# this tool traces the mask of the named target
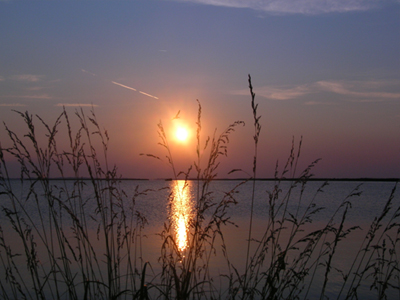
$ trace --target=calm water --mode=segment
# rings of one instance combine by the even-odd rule
[[[375,217],[378,211],[382,208],[389,197],[395,183],[391,182],[362,182],[334,181],[324,187],[322,192],[317,193],[317,190],[322,186],[322,182],[308,182],[303,196],[301,207],[304,208],[314,197],[316,205],[325,208],[314,217],[314,221],[324,221],[331,217],[342,201],[354,191],[359,186],[360,196],[354,196],[349,199],[352,203],[352,208],[349,213],[347,218],[349,222],[357,224],[369,222]],[[168,201],[166,200],[170,191],[175,189],[174,181],[165,181],[156,180],[152,181],[122,181],[122,187],[128,194],[133,194],[135,187],[139,186],[140,190],[151,190],[145,195],[138,198],[136,202],[136,208],[145,215],[151,225],[156,227],[161,226],[168,217]],[[238,204],[231,205],[229,212],[234,222],[241,223],[249,218],[251,201],[252,182],[248,182],[237,188],[238,193],[234,194]],[[254,206],[254,213],[257,220],[261,221],[268,213],[268,192],[272,191],[275,183],[267,181],[257,181]],[[211,190],[216,201],[222,198],[225,193],[234,188],[240,181],[215,181],[211,183]],[[197,183],[194,181],[188,181],[188,186],[185,192],[185,198],[195,199],[197,194]],[[293,210],[297,208],[298,201],[300,193],[300,186],[292,191],[290,205]],[[283,182],[281,185],[282,191],[281,195],[286,195],[287,190],[292,182]],[[398,205],[400,201],[397,195],[394,203]]]
[[[362,230],[355,231],[342,243],[337,252],[336,267],[344,270],[352,263],[354,255],[359,249],[361,241],[368,231],[368,226],[381,211],[390,195],[395,183],[391,182],[331,182],[320,191],[323,182],[308,182],[303,192],[300,184],[288,193],[291,182],[283,182],[280,187],[280,199],[289,196],[290,200],[287,208],[290,213],[301,215],[312,200],[317,207],[324,207],[313,218],[313,222],[306,228],[313,230],[322,228],[328,221],[343,201],[354,192],[363,192],[358,196],[349,197],[352,206],[346,217],[347,228],[354,226],[360,226]],[[125,191],[124,203],[125,207],[132,207],[133,200],[135,204],[133,209],[145,217],[148,223],[142,231],[145,236],[142,240],[142,257],[144,261],[150,261],[156,271],[162,240],[158,234],[163,230],[165,224],[170,220],[178,247],[184,252],[188,244],[188,225],[192,217],[196,204],[198,192],[198,183],[194,181],[177,181],[127,181],[121,181],[120,188]],[[227,214],[236,226],[230,225],[223,228],[230,260],[239,270],[243,269],[245,262],[246,244],[250,217],[251,198],[253,183],[247,182],[237,188],[234,197],[237,203],[230,205]],[[257,181],[255,187],[253,238],[260,238],[263,234],[268,217],[268,196],[274,189],[274,182],[264,181]],[[210,187],[209,192],[214,201],[218,202],[241,182],[237,181],[214,181]],[[27,201],[24,205],[34,223],[39,222],[40,215],[46,223],[46,210],[44,206],[39,211],[33,201]],[[52,181],[53,191],[63,197],[65,190],[73,190],[73,181],[64,182]],[[217,257],[213,259],[212,266],[216,275],[227,273],[226,262],[218,257],[221,253],[217,252]],[[331,282],[328,288],[328,295],[334,299],[340,280],[340,274],[333,272],[330,278]],[[93,211],[95,207],[94,195],[92,191],[84,188],[85,212]],[[15,181],[13,183],[16,196],[22,199],[27,195],[29,185]],[[364,299],[376,299],[368,291],[369,287],[365,286]],[[395,194],[393,208],[400,207],[399,193]],[[7,207],[9,203],[5,196],[0,196],[1,205]],[[320,290],[316,290],[309,293],[311,300],[319,294]],[[6,227],[4,214],[0,215],[1,226]],[[335,220],[336,224],[340,222],[340,216]],[[399,298],[398,294],[394,293],[392,297]]]

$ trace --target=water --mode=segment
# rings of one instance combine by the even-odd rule
[[[329,274],[329,281],[325,294],[333,300],[337,296],[343,281],[340,270],[345,273],[352,264],[371,223],[382,212],[395,184],[391,182],[358,182],[332,181],[321,189],[323,183],[316,181],[307,183],[304,189],[299,182],[295,187],[291,181],[284,181],[279,187],[279,196],[274,205],[276,212],[276,219],[280,221],[284,210],[286,217],[294,216],[299,221],[311,203],[315,209],[321,208],[304,227],[305,232],[298,233],[295,238],[300,239],[310,232],[324,228],[344,201],[351,201],[346,217],[344,230],[356,226],[360,227],[349,234],[337,247],[333,262],[335,267]],[[141,181],[125,180],[120,182],[119,191],[125,191],[120,196],[120,202],[117,211],[122,207],[127,210],[127,224],[135,225],[138,220],[147,220],[140,232],[140,251],[134,256],[150,263],[155,274],[161,270],[158,259],[164,241],[160,236],[167,226],[171,224],[171,233],[183,258],[190,247],[191,223],[195,218],[195,212],[201,190],[202,184],[195,181]],[[221,216],[228,224],[221,227],[230,263],[242,273],[246,264],[247,242],[250,222],[253,182],[247,182],[239,185],[240,181],[213,181],[207,191],[207,196],[211,204],[217,204],[224,200],[227,205]],[[73,181],[51,181],[52,192],[61,202],[67,199],[84,199],[83,203],[75,203],[71,206],[77,215],[85,213],[89,216],[87,225],[94,237],[98,229],[90,219],[98,219],[96,212],[96,195],[90,187],[90,182],[78,189]],[[18,209],[25,208],[26,218],[35,226],[50,224],[49,211],[47,205],[40,204],[45,194],[45,190],[37,184],[37,197],[29,196],[30,184],[27,182],[22,185],[19,181],[13,181],[12,185],[21,205]],[[276,190],[275,183],[270,181],[256,181],[255,185],[252,238],[259,241],[262,237],[268,225],[271,201],[269,195]],[[221,250],[222,239],[217,236],[215,240],[215,255],[211,256],[212,275],[218,277],[229,272],[224,256]],[[318,271],[307,297],[311,299],[319,298],[325,272]],[[376,299],[376,294],[369,292],[370,282],[364,284],[360,290],[363,299]],[[392,203],[393,210],[386,216],[385,222],[400,205],[400,199],[397,192]],[[397,238],[396,230],[391,231],[384,237],[387,245]],[[342,219],[344,206],[333,219],[331,224],[338,226]],[[3,207],[13,209],[6,195],[1,195],[0,202]],[[1,227],[10,229],[4,211],[0,216]],[[282,231],[281,237],[282,241],[288,238],[292,223],[286,222],[288,230]],[[217,205],[213,205],[204,215],[205,221],[209,220]],[[72,224],[71,219],[59,209],[63,221],[67,226]],[[250,247],[251,254],[257,249],[257,243],[253,242]],[[13,240],[12,231],[5,231],[8,240]],[[398,286],[398,272],[393,274],[394,284]],[[393,288],[389,295],[397,299],[398,295]],[[393,250],[400,251],[398,242]],[[105,181],[99,184],[106,186]],[[301,295],[305,296],[305,290]]]

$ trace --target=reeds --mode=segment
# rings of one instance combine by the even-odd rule
[[[119,186],[116,168],[109,169],[107,159],[107,133],[101,131],[94,114],[88,117],[81,111],[76,113],[80,126],[74,134],[65,109],[51,128],[38,117],[45,130],[44,146],[40,145],[32,115],[19,113],[27,125],[28,132],[23,136],[28,142],[20,138],[6,126],[6,130],[12,143],[11,147],[1,150],[0,160],[1,164],[0,184],[1,188],[3,220],[0,241],[1,268],[4,272],[0,283],[2,299],[112,299],[136,296],[140,289],[142,262],[135,245],[140,237],[140,230],[147,221],[135,209],[135,199],[142,194],[137,188],[127,207],[124,199],[128,197]],[[21,167],[21,176],[19,181],[11,180],[8,175],[6,155],[17,159]],[[62,120],[66,126],[70,146],[68,150],[59,151],[57,147],[57,134]],[[99,140],[104,159],[100,161],[93,140],[96,136]],[[64,176],[67,171],[74,176],[72,181]],[[49,179],[53,177],[60,178],[56,181]],[[99,244],[104,253],[98,251]],[[87,175],[87,181],[81,177]],[[22,267],[25,260],[26,268]]]
[[[349,195],[345,195],[334,213],[322,223],[313,221],[325,209],[317,205],[319,197],[329,183],[324,181],[311,197],[306,192],[318,159],[298,174],[302,138],[297,147],[294,138],[288,158],[282,169],[277,162],[273,189],[265,191],[264,198],[256,197],[257,185],[258,144],[261,137],[260,117],[250,76],[248,77],[254,130],[254,155],[251,175],[220,194],[215,192],[214,185],[222,159],[227,156],[230,137],[243,122],[237,120],[220,133],[216,129],[211,136],[203,135],[201,119],[202,108],[198,100],[196,140],[196,156],[192,165],[183,171],[177,170],[166,132],[161,121],[158,125],[160,143],[175,181],[181,180],[178,191],[170,189],[166,201],[171,211],[186,191],[193,189],[192,208],[185,216],[187,244],[183,248],[178,244],[175,219],[167,218],[162,229],[155,238],[160,238],[160,254],[157,262],[149,262],[142,248],[143,230],[147,223],[146,216],[137,209],[137,201],[151,198],[162,191],[141,189],[138,185],[130,195],[123,190],[116,166],[110,167],[107,154],[109,139],[107,131],[102,130],[93,111],[87,116],[83,110],[76,111],[74,123],[64,109],[51,127],[38,116],[17,112],[26,125],[26,132],[20,137],[4,124],[10,146],[3,148],[0,144],[0,194],[1,198],[0,237],[0,299],[327,299],[359,299],[366,283],[376,299],[386,299],[400,288],[399,259],[400,207],[395,205],[397,184],[383,207],[371,224],[351,265],[344,270],[336,265],[339,250],[353,234],[362,234],[360,226],[348,225],[348,216],[356,197],[361,196],[361,186],[357,186]],[[249,182],[252,186],[249,202],[249,218],[245,252],[242,256],[243,261],[232,261],[230,257],[236,249],[230,249],[225,239],[226,232],[236,223],[229,210],[237,204],[240,188]],[[264,220],[262,234],[253,232],[254,202],[263,203],[267,210]],[[20,167],[20,180],[11,180],[8,170],[9,160],[16,160]],[[216,255],[226,265],[225,270],[219,274],[213,267]],[[343,278],[333,295],[329,288],[333,276]],[[59,149],[59,139],[68,140],[68,149]],[[146,155],[161,160],[159,155]]]

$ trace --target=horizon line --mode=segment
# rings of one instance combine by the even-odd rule
[[[264,178],[213,178],[211,181],[272,181],[371,181],[377,181],[395,182],[400,181],[400,178],[390,177],[318,177],[304,178],[300,177],[292,178],[282,178],[266,177]],[[155,180],[163,181],[186,180],[188,181],[207,180],[203,178],[182,178],[184,179],[176,178],[178,179],[170,178],[146,178],[124,177],[118,178],[97,178],[94,180],[106,180],[143,181],[157,181]],[[23,179],[15,177],[16,178],[8,178],[11,180],[42,180],[46,179],[51,181],[62,180],[91,180],[94,178],[86,177],[61,177],[39,178],[23,178]]]

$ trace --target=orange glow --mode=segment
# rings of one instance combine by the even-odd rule
[[[192,200],[190,194],[190,182],[186,182],[183,180],[174,181],[174,187],[173,191],[174,196],[172,200],[172,205],[171,218],[173,223],[173,227],[175,232],[175,240],[179,250],[184,251],[188,247],[188,243],[189,223],[191,217],[192,211]]]
[[[188,130],[184,127],[178,127],[176,131],[175,135],[177,139],[178,140],[183,142],[187,140],[189,135],[189,134]]]

